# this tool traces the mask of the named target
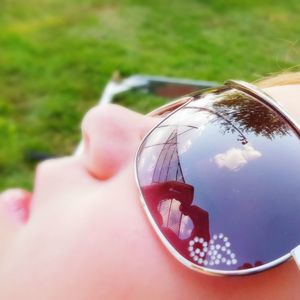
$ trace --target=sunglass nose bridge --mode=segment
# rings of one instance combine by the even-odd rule
[[[291,253],[300,271],[300,245],[299,245],[291,251]]]

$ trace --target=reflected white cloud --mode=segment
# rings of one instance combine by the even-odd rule
[[[181,239],[186,239],[190,237],[193,229],[194,227],[193,223],[190,217],[183,214],[180,226],[180,230],[179,237]]]
[[[192,145],[192,141],[199,138],[205,129],[208,123],[212,121],[216,117],[210,113],[206,112],[207,111],[196,112],[192,110],[187,109],[181,111],[179,123],[180,125],[178,129],[178,145],[179,143],[178,152],[180,156],[185,153],[190,149]]]
[[[257,159],[263,155],[251,145],[247,144],[247,145],[243,146],[243,148],[231,148],[224,153],[217,154],[214,158],[214,160],[218,167],[223,168],[223,167],[228,169],[232,171],[237,171],[239,170],[248,163],[253,160]]]
[[[201,108],[196,108],[192,109],[192,108],[188,109],[188,105],[187,108],[182,110],[180,113],[178,113],[177,119],[176,119],[178,123],[176,124],[192,126],[196,127],[202,131],[208,123],[216,117],[215,115],[209,112],[199,109]],[[187,128],[183,129],[186,130],[186,129]]]
[[[188,151],[192,145],[192,143],[191,139],[187,139],[184,143],[182,143],[178,149],[179,156],[180,155],[181,155]]]

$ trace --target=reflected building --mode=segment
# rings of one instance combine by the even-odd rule
[[[188,250],[189,241],[196,237],[200,237],[207,242],[210,240],[209,225],[209,217],[207,212],[196,205],[192,205],[194,197],[194,187],[186,183],[183,173],[178,153],[178,133],[176,127],[169,135],[161,147],[153,173],[151,184],[143,187],[143,192],[146,199],[148,199],[148,206],[151,213],[160,229],[171,244],[177,248],[183,254],[188,258],[190,254]],[[154,147],[158,145],[152,145],[149,147]]]

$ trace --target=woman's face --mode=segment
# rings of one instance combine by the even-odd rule
[[[158,119],[143,116],[115,105],[109,105],[94,108],[86,114],[82,123],[84,150],[81,155],[45,161],[38,166],[32,195],[21,190],[11,190],[3,193],[0,199],[0,299],[9,299],[163,299],[201,298],[206,299],[252,299],[259,294],[266,299],[296,299],[300,292],[300,275],[294,262],[290,261],[276,268],[253,276],[237,277],[212,277],[191,271],[174,259],[159,240],[148,222],[140,204],[134,178],[133,167],[134,156],[143,136],[157,123]],[[285,107],[300,124],[300,85],[290,85],[266,89],[266,91]]]

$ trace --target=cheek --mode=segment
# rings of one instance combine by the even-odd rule
[[[6,265],[6,269],[10,276],[2,275],[6,278],[1,282],[10,290],[8,294],[16,298],[23,293],[31,299],[42,299],[45,295],[61,299],[88,299],[113,298],[117,299],[130,298],[150,293],[154,286],[161,291],[160,284],[164,282],[168,271],[168,265],[165,261],[169,256],[160,244],[146,220],[137,196],[136,187],[129,182],[134,182],[132,176],[127,173],[105,184],[105,188],[95,185],[84,192],[80,200],[72,199],[48,202],[39,212],[16,242]],[[16,279],[19,283],[19,291],[13,288]]]
[[[89,262],[100,267],[95,269],[95,276],[107,290],[107,294],[116,293],[120,293],[115,298],[133,297],[133,294],[148,291],[159,276],[163,280],[163,269],[165,269],[165,253],[159,249],[159,242],[144,218],[144,213],[138,201],[136,191],[127,185],[118,185],[117,190],[114,184],[114,191],[108,194],[101,199],[97,206],[98,214],[93,213],[93,221],[88,232],[92,234],[89,239],[90,252],[87,258]],[[89,257],[93,257],[92,262]],[[112,288],[117,286],[117,290]]]

